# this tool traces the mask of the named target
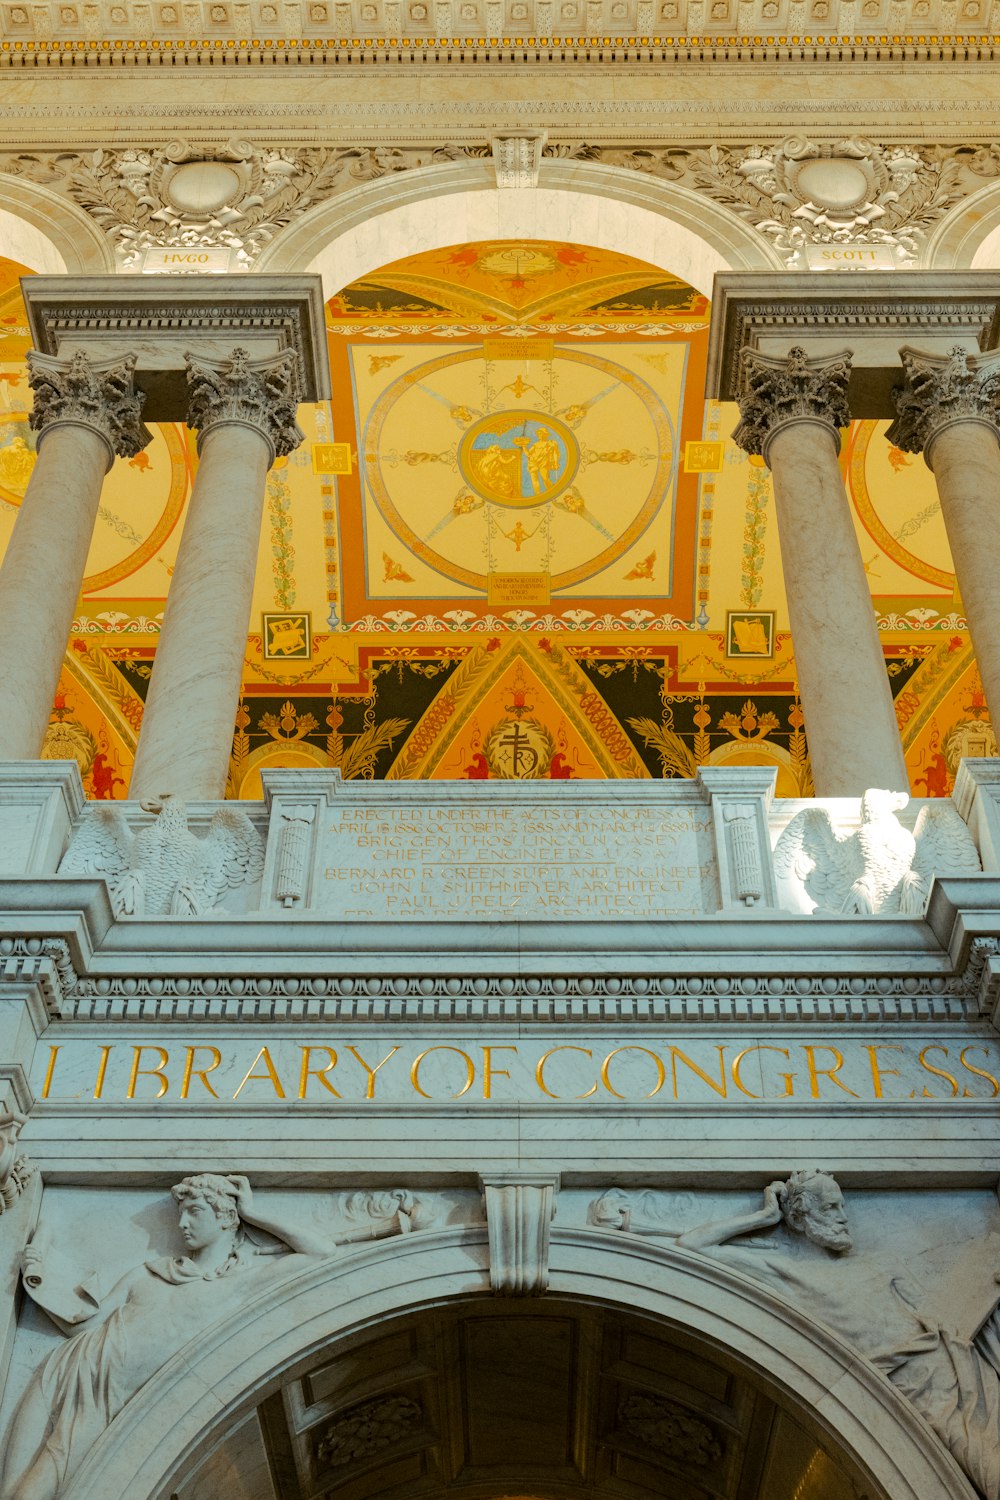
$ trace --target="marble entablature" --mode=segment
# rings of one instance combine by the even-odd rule
[[[453,1239],[479,1257],[483,1295],[543,1298],[564,1287],[566,1255],[644,1256],[654,1284],[676,1264],[730,1266],[849,1348],[932,1424],[941,1464],[949,1456],[993,1500],[990,1418],[967,1418],[973,1384],[997,1379],[989,1354],[997,1298],[986,1269],[1000,1230],[995,1199],[1000,1053],[996,1027],[1000,764],[966,762],[952,802],[902,805],[898,795],[804,803],[774,800],[772,770],[706,767],[691,781],[484,788],[471,783],[343,783],[335,773],[286,769],[265,774],[264,801],[221,814],[218,803],[85,805],[74,767],[51,762],[6,767],[0,780],[4,913],[0,943],[0,1195],[0,1277],[12,1293],[23,1263],[27,1279],[0,1327],[8,1487],[15,1500],[69,1500],[115,1459],[102,1434],[179,1367],[190,1315],[210,1341],[245,1296],[283,1296],[296,1278],[390,1262],[406,1243],[447,1259]],[[847,1219],[830,1177],[843,1243],[826,1245],[789,1206],[815,1190],[814,1165],[847,1189]],[[179,1315],[174,1337],[136,1359],[133,1319],[145,1304]],[[385,1412],[385,1452],[417,1429],[408,1406]],[[620,1420],[677,1423],[645,1395]],[[921,1388],[911,1347],[933,1343],[934,1381]],[[325,1444],[353,1434],[353,1407],[327,1418]],[[102,1298],[124,1276],[132,1299],[115,1310]],[[710,1436],[690,1426],[706,1464],[721,1460]],[[183,1243],[178,1254],[166,1190],[174,1187]],[[947,1413],[939,1399],[949,1369],[958,1371]],[[84,1409],[77,1395],[92,1386],[109,1394]],[[959,1468],[940,1493],[960,1500]]]

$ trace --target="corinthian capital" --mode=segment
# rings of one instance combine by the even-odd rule
[[[39,434],[39,446],[48,431],[57,424],[70,423],[91,427],[104,439],[111,451],[110,464],[114,455],[132,457],[148,444],[152,435],[140,420],[145,394],[134,389],[135,356],[105,361],[93,361],[81,350],[66,361],[30,350],[27,357],[30,384],[34,394],[33,410],[29,418],[30,424]]]
[[[956,422],[978,422],[1000,429],[1000,351],[976,356],[956,347],[949,355],[937,355],[906,347],[900,350],[906,383],[892,392],[898,417],[886,432],[887,441],[906,452],[927,452],[933,440],[944,427]]]
[[[810,358],[801,347],[795,347],[784,357],[767,355],[746,348],[742,354],[742,375],[739,401],[741,420],[733,434],[734,441],[749,454],[767,458],[767,449],[776,432],[786,424],[805,420],[823,424],[830,428],[839,446],[839,429],[850,424],[851,416],[848,401],[848,385],[851,368],[851,354],[847,350],[833,356]]]
[[[188,425],[199,432],[199,444],[213,427],[227,424],[248,425],[260,432],[271,447],[271,459],[291,453],[305,438],[297,424],[298,382],[296,355],[290,350],[269,357],[253,360],[246,349],[235,348],[229,360],[208,362],[190,354],[186,355],[189,398]]]

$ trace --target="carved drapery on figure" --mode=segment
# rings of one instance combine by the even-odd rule
[[[936,355],[907,347],[900,351],[906,382],[892,393],[898,416],[885,434],[889,442],[906,452],[924,452],[930,467],[929,450],[935,438],[944,427],[957,422],[976,422],[990,427],[1000,440],[1000,351],[977,356],[957,347],[948,355]]]
[[[34,395],[33,409],[29,417],[30,426],[37,431],[39,447],[53,426],[62,423],[81,424],[96,430],[110,448],[108,467],[116,456],[132,458],[151,441],[152,435],[140,420],[145,394],[134,387],[135,356],[95,362],[83,351],[77,351],[66,361],[30,350],[27,356],[30,382]]]
[[[741,420],[732,438],[746,453],[767,459],[770,442],[780,428],[792,422],[807,421],[822,423],[830,429],[839,448],[839,429],[850,424],[851,418],[848,400],[848,386],[851,369],[851,355],[848,350],[832,356],[812,358],[800,347],[795,347],[784,357],[767,355],[745,348],[742,354],[742,393],[739,398]]]
[[[148,1380],[190,1340],[200,1337],[208,1325],[233,1313],[285,1272],[302,1267],[302,1257],[321,1258],[333,1254],[338,1244],[358,1239],[356,1231],[336,1237],[259,1211],[246,1177],[205,1173],[184,1179],[172,1189],[184,1253],[176,1257],[151,1259],[127,1272],[107,1295],[99,1294],[96,1276],[81,1277],[40,1231],[24,1253],[24,1288],[70,1339],[47,1356],[29,1383],[11,1425],[2,1458],[0,1492],[6,1500],[56,1500],[106,1427]],[[399,1214],[413,1210],[414,1201],[404,1189],[358,1196],[355,1220],[364,1212],[369,1222],[365,1239],[400,1233]],[[260,1244],[248,1230],[260,1230],[271,1242]]]
[[[250,426],[259,432],[270,445],[273,457],[288,456],[305,438],[296,421],[299,385],[295,353],[287,351],[262,359],[252,359],[246,349],[235,348],[229,360],[210,362],[190,354],[186,356],[189,393],[188,426],[198,431],[199,449],[211,429],[228,424]]]
[[[886,1263],[882,1246],[866,1253],[855,1250],[841,1190],[832,1176],[820,1171],[795,1171],[789,1179],[768,1184],[761,1207],[686,1228],[661,1210],[652,1191],[609,1189],[590,1207],[589,1221],[607,1230],[670,1238],[679,1249],[717,1256],[744,1273],[776,1288],[782,1297],[833,1329],[872,1362],[920,1412],[986,1500],[1000,1500],[1000,1290],[988,1275],[966,1274],[962,1286],[949,1287],[951,1329],[931,1309],[935,1293],[916,1281],[912,1260],[902,1260],[897,1274]],[[976,1243],[976,1265],[991,1268],[994,1243]],[[690,1216],[692,1202],[679,1199],[673,1204],[678,1218]]]

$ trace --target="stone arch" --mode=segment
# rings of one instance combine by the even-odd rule
[[[273,272],[311,270],[323,275],[325,297],[400,257],[468,241],[504,238],[564,240],[628,253],[671,272],[709,296],[716,270],[782,270],[784,262],[765,238],[728,209],[680,185],[632,170],[586,162],[543,161],[537,188],[497,189],[491,162],[473,160],[394,173],[341,194],[310,211],[277,236],[258,259],[256,268]]]
[[[930,270],[963,269],[994,269],[1000,267],[1000,181],[994,181],[965,198],[942,218],[926,241],[919,262],[921,268]]]
[[[116,269],[114,256],[106,238],[94,220],[62,194],[26,178],[0,172],[0,253],[40,273],[113,273]]]
[[[61,1500],[106,1500],[109,1495],[128,1495],[131,1500],[167,1500],[179,1470],[197,1459],[221,1424],[230,1422],[279,1385],[283,1374],[338,1339],[373,1328],[398,1314],[489,1295],[489,1252],[485,1228],[424,1231],[321,1262],[247,1303],[239,1314],[212,1326],[164,1366],[119,1415],[68,1486]],[[892,1385],[837,1337],[765,1289],[711,1259],[599,1230],[553,1228],[549,1283],[551,1294],[658,1318],[738,1359],[784,1405],[868,1473],[886,1500],[971,1500],[973,1491],[946,1450]]]

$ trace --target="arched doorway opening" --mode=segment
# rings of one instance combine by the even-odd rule
[[[488,1247],[484,1229],[428,1231],[322,1262],[215,1326],[164,1367],[114,1421],[66,1490],[65,1500],[94,1500],[115,1493],[142,1500],[256,1500],[401,1493],[487,1497],[672,1494],[687,1500],[929,1500],[971,1500],[972,1491],[945,1450],[889,1383],[832,1334],[761,1288],[704,1257],[584,1230],[553,1230],[549,1296],[533,1302],[495,1299],[489,1292]]]
[[[230,1429],[174,1489],[170,1500],[299,1500],[436,1495],[468,1500],[481,1496],[581,1497],[667,1495],[683,1500],[712,1496],[792,1500],[805,1494],[824,1500],[856,1500],[872,1492],[854,1466],[772,1399],[746,1369],[661,1321],[575,1300],[479,1298],[403,1316],[336,1344]]]

